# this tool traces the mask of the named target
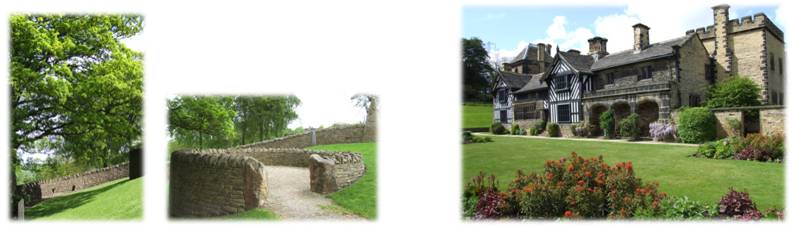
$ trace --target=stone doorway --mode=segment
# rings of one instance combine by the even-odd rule
[[[614,111],[614,115],[615,121],[616,133],[619,137],[621,135],[618,128],[619,128],[619,122],[623,119],[630,115],[631,111],[631,106],[626,102],[616,102],[618,103],[614,103],[611,107]]]
[[[639,103],[637,107],[637,113],[639,116],[639,127],[641,132],[641,136],[649,136],[649,124],[658,120],[659,116],[659,106],[655,101],[651,100],[644,100]]]
[[[596,104],[590,108],[590,118],[589,124],[594,126],[594,130],[590,132],[592,136],[601,136],[603,135],[603,131],[600,127],[600,117],[603,112],[607,111],[608,108],[605,105],[601,104]]]

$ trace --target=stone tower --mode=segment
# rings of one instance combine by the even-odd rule
[[[638,23],[633,26],[634,30],[634,52],[639,52],[644,49],[648,47],[650,43],[649,40],[649,27],[643,24],[639,23]]]
[[[722,66],[720,72],[727,76],[731,75],[732,70],[732,52],[728,44],[728,36],[730,28],[728,25],[729,17],[729,5],[723,4],[712,7],[713,11],[714,19],[715,49],[713,56],[717,63]]]

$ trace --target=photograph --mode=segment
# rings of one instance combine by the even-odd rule
[[[376,114],[378,103],[376,96],[367,94],[310,94],[302,95],[181,95],[168,98],[168,204],[169,216],[173,219],[281,220],[374,220],[377,215],[377,177]]]
[[[776,5],[740,5],[693,3],[684,7],[633,2],[623,5],[578,7],[570,5],[516,6],[465,5],[462,11],[462,72],[463,76],[462,137],[462,219],[467,220],[715,220],[743,221],[758,220],[782,220],[785,206],[784,125],[784,81],[785,49],[783,28],[776,20],[781,16]]]
[[[141,220],[143,215],[143,165],[142,161],[143,87],[143,53],[131,48],[137,35],[143,31],[144,19],[141,15],[125,14],[15,14],[10,16],[10,155],[10,207],[12,220],[23,221],[74,220]]]

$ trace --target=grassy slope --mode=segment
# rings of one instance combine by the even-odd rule
[[[492,119],[493,109],[491,104],[469,104],[463,104],[463,128],[489,128],[492,123]]]
[[[368,219],[372,219],[376,218],[377,210],[377,184],[376,180],[377,170],[376,143],[356,143],[354,144],[340,144],[316,146],[309,148],[316,150],[339,151],[346,151],[360,153],[363,155],[367,171],[360,179],[351,185],[341,190],[328,196],[340,206],[347,209],[351,212]]]
[[[244,220],[256,220],[269,219],[274,220],[279,219],[277,215],[269,210],[260,208],[255,208],[257,209],[252,209],[244,212],[226,216],[221,217],[221,219]]]
[[[553,160],[569,156],[573,151],[585,157],[603,156],[605,161],[610,164],[623,161],[632,161],[637,175],[643,182],[654,181],[660,182],[660,189],[674,196],[687,196],[692,199],[715,204],[727,191],[729,187],[748,191],[751,197],[761,209],[774,206],[784,207],[784,164],[729,160],[720,160],[686,157],[697,149],[684,146],[615,143],[607,142],[554,140],[537,138],[493,137],[495,142],[479,144],[467,144],[463,146],[464,182],[466,183],[480,171],[496,174],[503,188],[513,179],[517,168],[535,172],[542,171],[545,160]]]
[[[123,179],[110,182],[100,185],[69,195],[48,199],[26,210],[26,219],[47,220],[121,220],[142,219],[142,177],[134,180]]]

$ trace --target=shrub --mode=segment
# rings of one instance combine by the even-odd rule
[[[653,122],[649,124],[649,132],[651,137],[656,141],[665,141],[672,140],[676,132],[675,125],[670,123]]]
[[[559,137],[560,135],[560,129],[558,124],[554,123],[551,123],[547,125],[547,129],[546,129],[548,133],[547,132],[548,137]]]
[[[743,76],[733,76],[717,83],[709,92],[708,100],[706,106],[711,108],[730,107],[753,106],[761,105],[759,96],[760,90],[759,86],[750,79]]]
[[[511,134],[514,135],[521,135],[521,129],[519,125],[517,124],[512,124],[511,130]]]
[[[544,173],[537,173],[525,174],[520,171],[510,185],[506,195],[506,204],[519,206],[513,209],[515,218],[556,218],[560,217],[579,218],[627,218],[632,217],[635,210],[641,208],[653,213],[660,211],[660,202],[666,195],[657,191],[657,184],[651,184],[643,185],[640,179],[636,178],[631,163],[618,163],[613,167],[603,162],[602,157],[586,159],[573,153],[569,159],[563,158],[557,161],[546,161]],[[507,207],[504,212],[508,212],[512,209]]]
[[[715,126],[717,122],[715,116],[710,112],[708,108],[700,107],[695,107],[693,108],[686,108],[681,111],[679,117],[679,122],[677,125],[678,134],[681,140],[686,143],[701,143],[712,140],[716,137],[716,130]]]
[[[473,138],[473,136],[471,132],[469,131],[464,131],[463,134],[463,143],[468,143],[472,142]]]
[[[742,129],[742,123],[740,120],[733,118],[729,118],[728,120],[727,118],[727,123],[730,128],[729,129],[733,135],[734,136],[743,136]]]
[[[544,130],[546,126],[546,122],[544,121],[539,121],[535,123],[530,130],[530,135],[536,136],[537,135],[541,134]]]
[[[489,137],[481,137],[475,136],[472,138],[472,142],[475,143],[480,143],[493,142],[493,140]]]
[[[745,145],[743,143],[742,138],[738,137],[728,137],[720,140],[709,142],[704,143],[698,147],[697,152],[692,156],[699,157],[719,159],[724,159],[733,158],[735,153],[743,149]]]
[[[782,161],[784,158],[784,137],[778,134],[767,136],[756,134],[751,134],[745,138],[741,137],[730,137],[700,145],[697,151],[693,156],[698,157],[721,159],[734,159],[743,160],[766,161]]]
[[[734,218],[748,220],[756,220],[762,218],[762,214],[758,211],[754,203],[746,192],[738,192],[731,188],[721,199],[718,205],[718,212],[720,217]]]
[[[603,131],[605,138],[609,139],[613,139],[615,136],[615,122],[614,113],[613,109],[610,109],[600,114],[600,128]]]
[[[499,135],[506,134],[510,133],[509,132],[501,123],[496,122],[491,125],[491,133]]]
[[[582,124],[574,129],[575,133],[577,136],[584,137],[589,137],[590,133],[589,132],[589,127],[584,124]]]
[[[780,134],[774,134],[769,136],[765,136],[760,134],[751,134],[742,140],[746,148],[750,146],[760,152],[758,156],[768,156],[763,160],[756,158],[750,160],[767,161],[776,160],[780,161],[784,159],[784,137]]]
[[[476,212],[473,219],[496,219],[502,215],[501,210],[506,207],[506,203],[502,196],[499,192],[493,190],[489,190],[484,193],[480,198],[476,206]]]
[[[576,128],[577,130],[578,126],[577,124],[571,124],[569,128],[570,128],[570,133],[574,136],[580,136],[577,133]]]
[[[632,113],[627,117],[621,120],[619,124],[620,129],[620,133],[623,138],[627,138],[630,140],[638,140],[640,135],[639,121],[639,117],[637,113]]]
[[[682,197],[671,197],[663,199],[660,204],[660,211],[656,213],[653,213],[644,209],[638,209],[634,215],[637,218],[652,218],[675,219],[706,219],[717,215],[718,213],[715,205],[709,205],[701,202],[688,199],[688,197],[684,196]]]
[[[490,192],[498,192],[497,183],[495,175],[486,176],[482,171],[478,175],[473,177],[466,185],[463,192],[464,214],[467,217],[476,217],[481,197],[484,197],[484,194]]]

